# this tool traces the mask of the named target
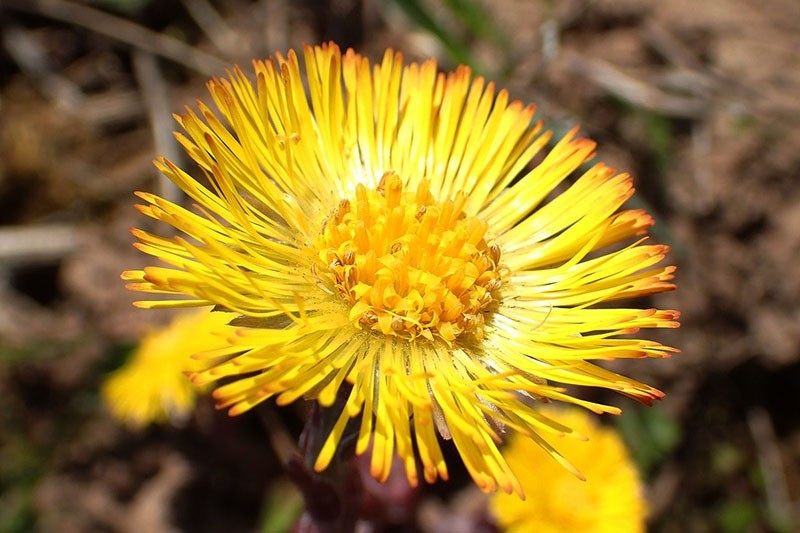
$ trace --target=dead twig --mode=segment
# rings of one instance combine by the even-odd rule
[[[545,64],[551,63],[557,57],[560,47],[560,30],[558,22],[555,18],[550,18],[542,23],[540,27],[542,54],[542,59]]]
[[[220,73],[225,68],[225,63],[217,57],[202,51],[170,36],[150,30],[135,23],[88,6],[64,0],[5,0],[4,6],[16,10],[40,15],[85,28],[145,51],[167,58],[203,74],[209,76]]]
[[[140,50],[135,50],[133,57],[134,72],[146,106],[155,147],[157,153],[176,163],[181,160],[182,154],[172,133],[174,128],[169,107],[169,91],[160,74],[155,57],[151,54]],[[159,173],[159,196],[173,203],[180,204],[182,199],[182,194],[179,188],[165,176]]]
[[[81,246],[83,239],[80,229],[76,227],[67,225],[43,225],[39,226],[16,226],[0,228],[0,264],[7,266],[36,263],[44,263],[57,260],[75,251]]]
[[[794,514],[783,462],[771,418],[768,412],[763,408],[753,408],[748,414],[747,419],[748,426],[754,441],[763,475],[767,506],[772,516],[780,520],[788,521],[789,529],[793,529],[794,522],[796,518]]]
[[[282,1],[266,0],[260,0],[255,10],[256,13],[263,14],[264,25],[260,44],[264,51],[280,50],[286,47],[289,40],[289,16],[287,3]]]
[[[79,87],[69,80],[53,72],[49,64],[48,58],[43,48],[38,41],[21,28],[15,25],[8,25],[4,27],[3,38],[3,44],[6,50],[23,72],[38,82],[42,93],[64,110],[74,113],[85,102],[85,96]]]
[[[692,175],[694,186],[693,204],[698,213],[708,213],[712,208],[714,204],[712,188],[712,171],[709,162],[712,151],[712,137],[707,120],[693,125],[691,129],[691,159],[693,170]]]
[[[242,39],[220,15],[208,0],[180,0],[187,11],[215,47],[226,57],[235,58],[239,55],[250,55],[249,44]]]
[[[140,96],[136,90],[112,89],[99,94],[88,95],[83,103],[76,111],[83,121],[97,128],[103,127],[136,119],[142,115],[144,111]]]
[[[641,31],[643,39],[668,62],[675,67],[658,76],[659,86],[668,90],[674,88],[681,92],[688,92],[694,95],[706,97],[719,93],[722,87],[732,87],[732,81],[727,79],[716,71],[713,65],[703,63],[690,48],[686,46],[663,26],[653,22],[647,22]]]
[[[642,29],[642,34],[647,43],[651,46],[666,59],[673,64],[686,69],[701,71],[704,67],[692,51],[685,46],[662,26],[653,22],[647,22]]]

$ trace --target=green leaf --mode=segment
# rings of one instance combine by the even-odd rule
[[[285,478],[275,482],[270,488],[266,496],[259,531],[263,533],[281,533],[288,532],[303,512],[304,504],[302,496],[297,488]]]
[[[508,45],[508,40],[504,34],[500,31],[494,23],[492,18],[479,2],[471,0],[444,0],[451,13],[466,27],[466,29],[473,35],[491,40],[504,47]]]
[[[677,423],[661,410],[657,408],[636,408],[626,410],[624,414],[618,418],[618,426],[631,451],[633,457],[644,477],[648,476],[680,442],[681,436],[680,429]]]
[[[725,502],[717,508],[714,514],[716,523],[720,530],[726,533],[743,533],[747,531],[751,531],[755,524],[758,515],[758,511],[756,507],[752,502],[745,500],[731,500]]]
[[[393,3],[397,5],[415,24],[432,34],[440,42],[451,57],[455,62],[469,65],[478,70],[477,67],[468,47],[456,36],[451,33],[446,27],[436,20],[426,7],[421,4],[419,0],[393,0]]]

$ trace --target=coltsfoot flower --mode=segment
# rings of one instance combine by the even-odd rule
[[[629,533],[644,532],[647,513],[647,505],[636,468],[620,436],[613,428],[602,426],[584,412],[575,408],[557,409],[550,408],[544,411],[583,436],[589,441],[566,437],[558,441],[558,446],[587,476],[587,481],[583,482],[560,467],[534,442],[519,435],[513,435],[504,450],[504,455],[510,467],[518,474],[521,485],[527,497],[524,501],[512,495],[498,493],[491,497],[490,508],[501,530],[507,533],[557,533],[567,531],[587,533]]]
[[[224,339],[234,330],[228,323],[236,316],[225,313],[212,312],[207,308],[179,315],[164,328],[155,330],[147,334],[125,364],[110,375],[102,385],[101,394],[105,403],[116,419],[133,428],[139,428],[151,423],[181,423],[189,416],[195,407],[196,399],[202,388],[187,379],[186,374],[206,369],[204,362],[191,359],[194,354],[227,344]]]
[[[670,290],[673,266],[658,266],[668,247],[643,243],[652,219],[642,210],[619,210],[633,193],[632,178],[598,163],[571,182],[568,177],[594,154],[595,143],[572,131],[540,158],[551,137],[534,118],[534,105],[525,106],[463,66],[449,74],[438,73],[434,60],[404,65],[401,54],[388,51],[378,66],[352,51],[330,44],[305,48],[305,77],[294,52],[254,64],[254,82],[237,68],[225,78],[208,82],[217,113],[201,102],[176,118],[186,133],[177,137],[204,174],[195,178],[163,158],[156,165],[196,203],[191,211],[149,193],[137,193],[145,202],[140,212],[179,229],[185,236],[165,237],[134,229],[138,248],[170,265],[123,273],[133,290],[187,297],[183,299],[138,302],[143,308],[211,305],[242,316],[228,347],[209,354],[210,369],[194,374],[195,383],[226,382],[213,392],[219,406],[237,415],[272,397],[281,406],[303,397],[331,407],[339,394],[344,407],[313,465],[319,472],[328,466],[350,420],[359,417],[355,453],[364,454],[372,440],[371,473],[385,480],[395,453],[402,459],[410,483],[418,484],[417,454],[425,481],[449,477],[437,435],[453,441],[471,475],[483,490],[523,491],[497,447],[506,428],[527,436],[568,466],[544,438],[570,430],[540,412],[539,406],[554,399],[600,412],[618,413],[619,409],[579,399],[575,386],[604,387],[648,403],[664,394],[655,389],[597,366],[591,360],[666,356],[673,348],[630,336],[641,328],[677,327],[675,311],[613,307],[608,302]]]

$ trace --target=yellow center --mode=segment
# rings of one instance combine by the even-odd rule
[[[420,336],[432,340],[437,337],[449,343],[462,334],[469,333],[480,339],[483,334],[484,314],[495,299],[501,282],[500,249],[485,241],[486,223],[463,212],[466,196],[460,193],[450,200],[437,203],[429,191],[428,182],[422,182],[416,190],[404,190],[401,178],[390,172],[385,174],[376,190],[368,190],[362,185],[357,185],[355,201],[342,200],[326,219],[315,245],[323,265],[317,272],[327,286],[332,285],[336,293],[352,306],[348,317],[356,327],[410,339]]]

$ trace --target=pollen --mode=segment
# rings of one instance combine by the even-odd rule
[[[415,190],[405,187],[397,174],[387,171],[376,188],[371,190],[360,184],[356,187],[354,200],[342,199],[325,219],[315,244],[319,263],[316,272],[321,281],[350,306],[349,319],[357,328],[412,340],[421,337],[431,340],[438,338],[450,343],[461,335],[469,334],[481,340],[487,314],[498,299],[498,293],[508,270],[500,264],[500,248],[486,241],[487,223],[463,212],[467,196],[460,192],[446,201],[437,201],[431,194],[428,181],[422,180]]]

